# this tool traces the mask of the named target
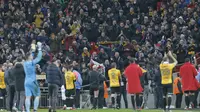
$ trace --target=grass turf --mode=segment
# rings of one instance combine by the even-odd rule
[[[123,109],[117,110],[109,109],[101,110],[103,109],[99,110],[93,110],[81,109],[79,110],[57,110],[57,112],[70,112],[68,111],[75,112],[139,112],[134,110],[128,109]],[[200,110],[172,110],[172,112],[200,112]],[[138,111],[141,112],[163,112],[163,110],[140,110],[142,111]],[[46,109],[42,109],[37,112],[48,112],[48,110]]]

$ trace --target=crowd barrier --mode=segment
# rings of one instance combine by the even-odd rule
[[[41,95],[39,108],[48,108],[49,106],[49,100],[48,87],[43,87],[39,88],[41,89]],[[91,103],[90,104],[90,99],[89,90],[81,90],[80,99],[80,108],[84,109],[85,107],[86,109],[90,107]],[[56,103],[58,108],[62,108],[64,105],[64,101],[62,99],[61,95],[61,91],[59,88],[59,93],[57,97],[58,98]],[[108,105],[112,103],[111,102],[110,98],[107,99],[108,106],[110,106]]]
[[[41,92],[40,104],[39,107],[42,108],[48,108],[49,106],[49,100],[48,87],[42,87],[40,88]],[[64,103],[61,97],[61,91],[59,88],[59,95],[58,93],[57,99],[58,99],[56,103],[58,108],[60,108],[64,106]]]

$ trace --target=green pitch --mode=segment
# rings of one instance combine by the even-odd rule
[[[57,112],[138,112],[130,109],[123,109],[117,110],[111,109],[107,109],[103,110],[105,109],[97,110],[91,110],[82,109],[78,110],[57,110]],[[200,112],[200,110],[172,110],[172,112]],[[141,112],[164,112],[161,110],[140,110],[142,111],[138,111]],[[46,110],[42,109],[42,110],[37,111],[40,112],[48,112],[47,108]]]

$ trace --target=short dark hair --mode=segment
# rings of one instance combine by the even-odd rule
[[[20,57],[19,57],[15,60],[18,62],[22,62],[22,58]]]
[[[29,56],[32,55],[32,52],[27,52],[26,54],[26,58],[25,56],[26,60],[29,59]]]
[[[164,62],[168,61],[168,57],[164,57],[163,59],[163,63]]]
[[[180,75],[181,74],[177,73],[177,77],[180,77]]]
[[[114,68],[116,67],[116,63],[114,61],[112,64],[111,62],[111,67]]]
[[[74,67],[70,64],[66,64],[65,67],[68,71],[72,69]]]
[[[132,58],[130,59],[129,60],[130,63],[135,63],[136,61],[136,59],[134,58]]]
[[[54,57],[52,60],[52,62],[56,62],[58,60]]]
[[[187,58],[186,57],[185,62],[190,62],[190,60],[191,59]]]

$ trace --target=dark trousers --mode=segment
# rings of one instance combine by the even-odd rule
[[[128,108],[127,93],[126,88],[123,86],[121,86],[121,93],[120,97],[122,97],[123,97],[125,106],[125,108]],[[120,109],[121,107],[121,102],[120,104]],[[120,98],[120,99],[121,99],[122,98]]]
[[[99,88],[98,102],[98,108],[103,108],[104,102],[104,88],[102,87]]]
[[[95,98],[94,93],[95,91],[99,91],[99,87],[97,86],[90,86],[90,102],[92,103],[93,107],[92,108],[96,109],[98,101],[98,98]]]
[[[154,101],[155,108],[163,108],[163,91],[162,93],[163,90],[161,86],[156,86],[154,89],[154,99],[155,103]]]
[[[195,108],[197,108],[198,103],[197,98],[198,100],[198,96],[200,89],[196,91],[195,94],[194,107]],[[200,103],[200,102],[199,101],[199,103]]]
[[[104,97],[103,107],[107,107],[106,99]]]
[[[6,93],[6,89],[0,89],[0,109],[5,109],[5,99]]]
[[[80,89],[76,89],[75,102],[75,106],[76,108],[80,108]]]
[[[6,109],[9,111],[11,111],[13,106],[14,106],[15,101],[16,103],[15,98],[15,86],[13,85],[9,86],[6,86],[7,95],[6,100]]]
[[[56,110],[57,98],[59,88],[58,85],[54,84],[48,84],[49,94],[49,101],[50,109],[53,109],[55,111]]]
[[[181,108],[182,100],[182,98],[183,94],[181,92],[180,94],[176,94],[176,108]]]
[[[19,111],[23,111],[24,103],[25,105],[25,91],[16,91],[17,107]]]

